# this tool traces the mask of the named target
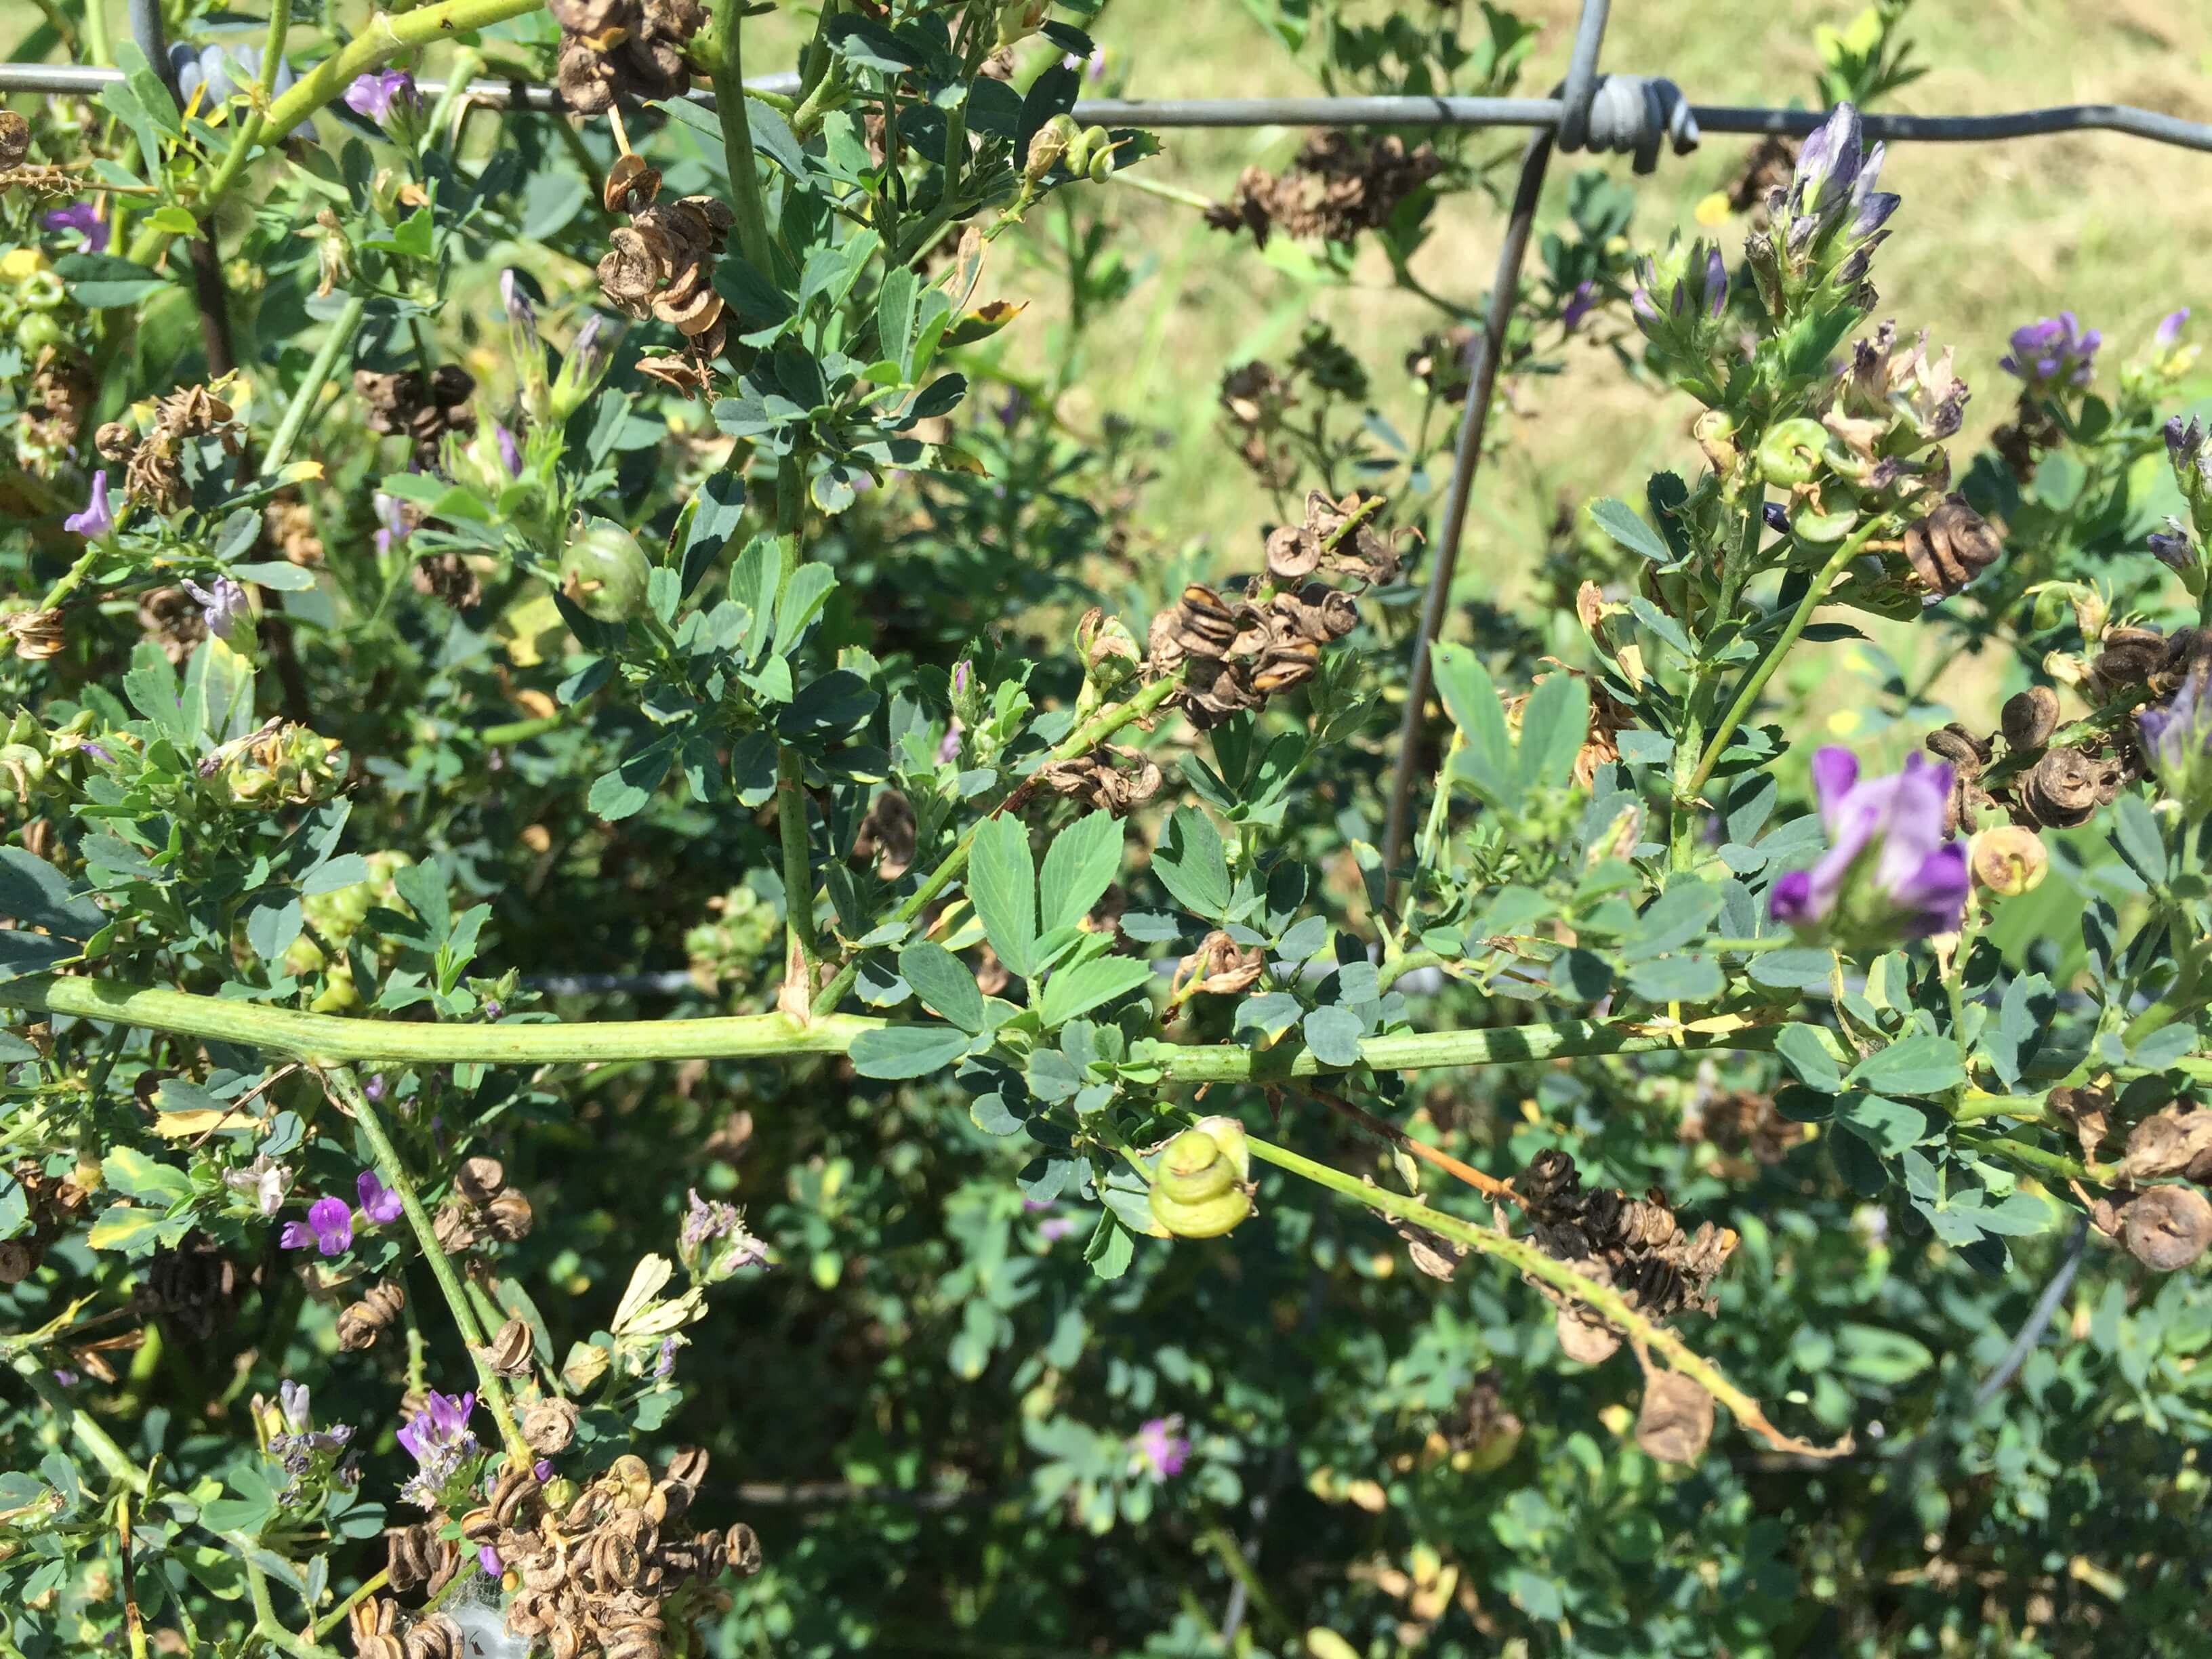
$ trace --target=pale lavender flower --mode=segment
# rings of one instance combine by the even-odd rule
[[[2197,678],[2191,675],[2166,704],[2144,708],[2136,720],[2143,753],[2161,781],[2178,793],[2212,750],[2212,704],[2202,699]]]
[[[1164,1480],[1179,1474],[1186,1465],[1191,1449],[1190,1441],[1181,1432],[1184,1419],[1178,1414],[1145,1421],[1129,1443],[1133,1455],[1133,1470],[1149,1474],[1153,1480]]]
[[[72,204],[63,208],[49,210],[42,216],[42,222],[49,230],[76,230],[84,237],[84,251],[94,254],[105,252],[109,245],[112,226],[100,213],[95,204],[88,202]]]
[[[357,1176],[356,1188],[361,1209],[368,1222],[376,1224],[387,1224],[398,1219],[403,1211],[402,1200],[397,1192],[386,1187],[374,1170],[364,1169]]]
[[[104,763],[114,764],[115,757],[107,748],[97,743],[90,741],[81,741],[78,746]]]
[[[245,588],[228,576],[217,576],[212,589],[204,588],[186,577],[180,583],[189,595],[202,606],[204,622],[210,634],[224,640],[232,640],[240,627],[251,624],[251,608]]]
[[[396,109],[403,117],[421,109],[422,99],[407,71],[389,69],[359,76],[343,94],[343,102],[355,112],[380,126],[389,127]]]
[[[2184,307],[2167,313],[2160,322],[2154,334],[2154,347],[2161,351],[2169,350],[2178,343],[2182,329],[2191,315],[2191,308]]]
[[[540,1458],[532,1466],[532,1477],[542,1485],[552,1478],[555,1467],[550,1459]]]
[[[1953,782],[1951,766],[1912,754],[1899,774],[1861,781],[1856,757],[1848,749],[1828,745],[1816,751],[1812,769],[1820,816],[1829,838],[1830,850],[1808,870],[1788,872],[1770,890],[1769,912],[1774,920],[1800,926],[1820,924],[1856,897],[1869,922],[1883,933],[1916,938],[1957,929],[1970,882],[1964,844],[1947,835],[1943,819]]]
[[[672,1334],[665,1338],[659,1349],[653,1375],[656,1380],[665,1380],[673,1373],[677,1352],[681,1345],[678,1337]]]
[[[362,1084],[362,1093],[374,1103],[382,1101],[387,1091],[387,1085],[385,1079],[380,1073],[373,1075]]]
[[[962,723],[956,717],[951,722],[936,750],[935,759],[940,764],[952,762],[957,758],[960,749],[960,738],[964,729]]]
[[[410,536],[411,530],[399,498],[382,492],[374,492],[373,505],[380,526],[374,534],[374,545],[380,556],[387,556]]]
[[[2100,330],[2081,330],[2075,314],[2069,310],[2017,328],[2010,337],[2011,351],[1999,361],[1999,368],[2022,379],[2030,392],[2047,392],[2063,386],[2081,386],[2087,385],[2094,373],[2093,360],[2102,342]]]
[[[2165,520],[2166,531],[2148,534],[2147,549],[2175,571],[2185,574],[2196,569],[2198,562],[2195,544],[2187,527],[2178,517],[2169,516]]]
[[[1074,1218],[1060,1216],[1047,1218],[1038,1224],[1038,1237],[1043,1243],[1054,1243],[1077,1231],[1080,1224]]]
[[[512,476],[519,477],[523,471],[523,457],[514,434],[501,422],[494,422],[494,433],[496,445],[503,464]]]
[[[509,321],[534,339],[537,328],[537,319],[534,306],[529,295],[520,285],[517,270],[511,267],[503,269],[500,279],[500,289],[504,310]]]
[[[769,1252],[764,1243],[749,1233],[744,1226],[742,1212],[726,1202],[705,1200],[693,1189],[689,1191],[687,1215],[678,1236],[678,1258],[694,1275],[714,1283],[726,1279],[744,1267],[767,1262]],[[709,1253],[707,1247],[719,1241],[728,1240],[726,1247]]]
[[[305,1223],[289,1222],[280,1232],[280,1247],[289,1249],[301,1249],[313,1243],[323,1256],[340,1255],[351,1246],[353,1233],[351,1209],[341,1198],[325,1196],[310,1204]]]
[[[355,1431],[349,1425],[337,1424],[320,1431],[313,1427],[308,1387],[284,1379],[279,1383],[277,1416],[282,1426],[268,1435],[268,1454],[279,1462],[286,1476],[286,1483],[278,1501],[287,1506],[298,1501],[303,1482],[313,1473],[317,1455],[340,1453],[350,1442]]]
[[[501,1575],[503,1569],[501,1559],[496,1549],[488,1543],[478,1547],[477,1561],[483,1571],[495,1578]]]
[[[88,504],[83,510],[64,520],[64,529],[93,538],[111,535],[115,527],[115,520],[109,503],[107,471],[102,469],[94,474]]]
[[[264,1154],[258,1155],[251,1165],[224,1171],[223,1182],[234,1190],[252,1194],[257,1209],[265,1217],[272,1217],[277,1212],[292,1179],[292,1170]]]
[[[1106,68],[1106,54],[1103,46],[1095,46],[1086,59],[1072,53],[1064,54],[1061,62],[1062,68],[1082,70],[1089,81],[1095,83],[1103,79]]]
[[[956,696],[965,694],[969,681],[971,664],[964,659],[957,664],[951,677],[952,689]]]

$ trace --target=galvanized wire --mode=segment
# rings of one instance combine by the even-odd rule
[[[1565,97],[1475,97],[1389,95],[1232,99],[1090,99],[1078,100],[1073,113],[1081,124],[1161,128],[1339,127],[1559,127],[1569,106]],[[2173,146],[2212,153],[2212,125],[2124,104],[2082,104],[1975,115],[1866,114],[1862,120],[1868,137],[1893,143],[1982,143],[2085,131],[2108,131]],[[1705,133],[1802,136],[1817,128],[1826,112],[1805,109],[1692,104],[1688,112]],[[0,63],[0,93],[92,94],[124,77],[118,70],[86,65]],[[555,86],[521,79],[479,79],[468,84],[468,96],[482,106],[552,112],[563,107]],[[783,73],[748,82],[755,89],[784,95],[797,90],[798,76]],[[417,82],[427,97],[441,96],[447,83],[434,77]],[[703,88],[690,94],[690,100],[712,109],[713,94]]]

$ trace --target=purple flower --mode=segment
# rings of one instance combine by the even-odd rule
[[[578,364],[577,374],[580,379],[593,380],[603,367],[611,344],[604,349],[600,344],[600,337],[605,327],[604,319],[595,312],[581,325],[571,343],[568,356]]]
[[[361,1208],[368,1223],[378,1224],[387,1224],[398,1219],[402,1212],[402,1202],[397,1192],[385,1187],[374,1170],[364,1169],[357,1176],[356,1190]]]
[[[523,471],[523,456],[514,433],[501,422],[494,422],[495,439],[503,464],[512,476],[519,477]]]
[[[955,761],[959,755],[961,736],[964,728],[960,721],[956,718],[951,720],[936,751],[935,759],[939,764]]]
[[[268,1455],[280,1462],[287,1480],[279,1500],[287,1506],[299,1500],[301,1485],[314,1471],[317,1455],[339,1453],[350,1443],[355,1431],[341,1422],[323,1431],[313,1429],[308,1387],[284,1379],[279,1382],[277,1410],[272,1421],[260,1396],[255,1396],[255,1413],[269,1424]],[[347,1479],[347,1472],[341,1469],[340,1479]]]
[[[355,112],[380,126],[389,127],[396,108],[403,117],[420,109],[422,101],[409,73],[400,70],[386,70],[362,75],[354,81],[343,96],[344,103]]]
[[[204,624],[210,634],[227,641],[232,640],[239,629],[251,621],[250,605],[244,587],[228,576],[217,576],[212,590],[202,587],[187,577],[180,581],[186,592],[202,606]]]
[[[1186,1465],[1191,1449],[1190,1441],[1181,1432],[1183,1420],[1179,1414],[1147,1420],[1129,1442],[1133,1454],[1133,1468],[1139,1472],[1148,1472],[1153,1480],[1164,1480],[1178,1474]]]
[[[1778,534],[1789,534],[1790,529],[1787,509],[1780,502],[1768,501],[1762,504],[1761,512],[1763,520],[1767,528]]]
[[[1597,301],[1595,282],[1584,279],[1571,291],[1561,312],[1560,321],[1565,331],[1571,332],[1589,313],[1596,307]]]
[[[2044,318],[2014,330],[2010,337],[2011,352],[1999,360],[1999,368],[2022,379],[2030,392],[2050,392],[2062,386],[2083,386],[2092,379],[2094,357],[2102,341],[2098,330],[2081,330],[2076,315],[2069,309],[2052,318]]]
[[[653,1374],[656,1380],[665,1380],[672,1374],[677,1352],[681,1344],[678,1336],[672,1334],[665,1338],[659,1349]]]
[[[2146,708],[2138,715],[2138,728],[2144,754],[2160,779],[2177,789],[2201,758],[2212,750],[2212,706],[2201,700],[2197,678],[2191,675],[2167,704]]]
[[[478,1564],[485,1573],[495,1577],[500,1577],[502,1571],[502,1563],[495,1548],[489,1543],[480,1546],[477,1554]]]
[[[388,556],[396,547],[407,539],[411,531],[399,498],[381,492],[373,494],[373,504],[380,526],[374,537],[375,548],[380,556]]]
[[[534,306],[528,295],[520,285],[517,270],[511,267],[503,269],[500,279],[500,289],[504,310],[509,321],[534,339],[537,328],[537,319]]]
[[[2195,546],[2187,527],[2179,518],[2170,516],[2165,520],[2166,530],[2161,532],[2152,532],[2147,538],[2147,549],[2162,562],[2179,573],[2188,574],[2197,569],[2198,562]]]
[[[87,507],[82,511],[65,519],[63,525],[66,530],[90,538],[102,538],[114,532],[115,521],[109,502],[106,470],[101,469],[94,474]]]
[[[2185,307],[2167,313],[2160,321],[2154,332],[2153,345],[2160,351],[2169,350],[2178,343],[2180,333],[2191,313],[2190,307]]]
[[[420,1465],[437,1449],[474,1440],[466,1425],[476,1398],[472,1391],[454,1397],[432,1390],[426,1393],[424,1406],[397,1434],[400,1443]]]
[[[387,1085],[381,1073],[372,1075],[362,1085],[362,1092],[373,1103],[380,1102],[386,1093]]]
[[[72,204],[63,208],[50,210],[44,215],[42,222],[51,230],[76,230],[84,237],[84,251],[95,254],[104,252],[109,245],[112,228],[108,221],[101,217],[95,204],[87,202]]]
[[[1808,871],[1791,872],[1778,879],[1770,892],[1769,912],[1774,920],[1803,927],[1826,921],[1840,906],[1859,909],[1873,932],[1917,938],[1957,929],[1970,882],[1964,844],[1947,836],[1943,819],[1954,779],[1951,767],[1912,754],[1899,774],[1860,781],[1856,757],[1847,749],[1828,745],[1816,751],[1812,768],[1820,813],[1830,842],[1829,851]]]
[[[336,1256],[350,1248],[353,1234],[351,1208],[341,1199],[327,1196],[316,1200],[309,1207],[305,1223],[288,1222],[280,1234],[280,1247],[289,1249],[304,1248],[312,1241],[324,1256]]]
[[[554,1465],[550,1460],[541,1458],[532,1465],[532,1477],[542,1485],[551,1479],[554,1473]]]
[[[1836,106],[1826,122],[1806,140],[1800,151],[1784,204],[1788,223],[1786,243],[1792,254],[1805,252],[1843,228],[1845,251],[1869,251],[1902,198],[1875,189],[1885,156],[1884,145],[1864,146],[1862,121],[1855,106],[1845,101]],[[1845,275],[1843,280],[1854,282],[1864,268],[1862,261],[1857,272]]]
[[[1066,1217],[1049,1217],[1040,1222],[1038,1227],[1038,1237],[1043,1243],[1054,1243],[1078,1231],[1079,1224],[1076,1218]]]

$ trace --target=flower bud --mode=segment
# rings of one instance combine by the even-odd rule
[[[2033,830],[2018,825],[2002,825],[1976,835],[1972,844],[1971,866],[1976,882],[1986,890],[2008,897],[2031,891],[2043,883],[2049,868],[2049,854]]]

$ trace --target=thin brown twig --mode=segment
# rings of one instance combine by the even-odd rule
[[[1310,1087],[1304,1091],[1322,1104],[1350,1119],[1413,1157],[1431,1164],[1470,1186],[1493,1202],[1503,1201],[1525,1207],[1525,1201],[1509,1182],[1498,1179],[1407,1133],[1404,1130],[1370,1113],[1348,1100],[1327,1091]]]

